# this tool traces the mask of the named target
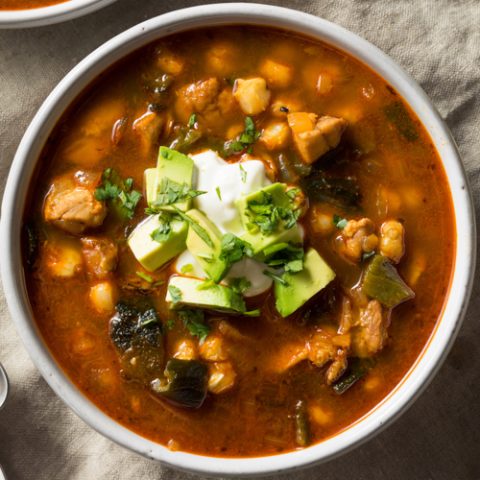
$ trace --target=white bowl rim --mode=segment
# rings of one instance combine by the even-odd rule
[[[405,411],[431,380],[445,358],[461,325],[472,288],[476,254],[476,233],[472,199],[460,157],[448,129],[426,95],[416,82],[385,54],[365,40],[339,26],[317,17],[290,9],[259,4],[227,3],[200,6],[174,11],[146,21],[118,35],[97,49],[71,70],[46,99],[29,126],[19,146],[10,170],[3,199],[0,235],[4,243],[0,253],[0,265],[5,294],[12,318],[24,344],[34,363],[54,391],[90,426],[115,442],[141,454],[181,470],[211,475],[250,476],[272,474],[301,468],[326,461],[366,441]],[[427,130],[440,156],[447,175],[454,206],[457,236],[453,277],[441,320],[424,351],[406,376],[388,396],[368,414],[348,428],[323,442],[304,449],[273,456],[240,458],[211,457],[183,452],[174,452],[125,428],[102,412],[79,391],[57,364],[41,339],[33,322],[25,290],[19,243],[20,227],[26,192],[37,158],[50,132],[65,109],[83,88],[115,61],[157,38],[198,27],[225,24],[247,24],[277,27],[322,40],[348,53],[367,65],[388,81],[416,113]]]
[[[13,10],[0,10],[0,29],[21,28],[35,27],[53,24],[73,19],[90,13],[108,5],[117,0],[69,0],[58,4],[54,4],[37,8]]]

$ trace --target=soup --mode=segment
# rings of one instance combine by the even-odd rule
[[[0,0],[0,10],[18,10],[31,9],[45,7],[59,3],[63,3],[69,0]]]
[[[254,27],[233,26],[192,31],[171,36],[139,50],[106,72],[66,112],[48,141],[39,162],[25,214],[24,254],[27,287],[35,319],[53,356],[86,397],[122,425],[171,449],[215,456],[245,457],[280,453],[317,443],[342,431],[373,409],[402,380],[423,350],[439,320],[451,278],[455,237],[451,198],[442,164],[424,128],[392,87],[355,59],[325,44],[282,31]]]

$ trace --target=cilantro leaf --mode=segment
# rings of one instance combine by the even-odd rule
[[[268,266],[276,268],[282,268],[287,272],[297,273],[303,270],[304,251],[302,247],[298,247],[285,243],[278,243],[266,248],[264,251],[265,258],[266,256],[265,262]]]
[[[168,288],[168,290],[171,296],[172,302],[174,304],[176,304],[181,301],[182,297],[182,291],[177,287],[173,285],[169,285]]]
[[[216,192],[217,196],[221,202],[222,200],[221,191],[219,186],[216,187]]]
[[[206,338],[210,332],[210,326],[205,323],[205,319],[204,312],[200,310],[182,310],[178,312],[179,319],[180,318],[184,325],[192,336],[198,337],[201,344]]]
[[[242,183],[245,183],[247,178],[247,173],[242,164],[240,163],[239,162],[239,166],[241,178]]]
[[[192,190],[186,183],[180,184],[168,178],[163,178],[159,187],[157,196],[150,208],[151,211],[161,210],[162,207],[172,205],[190,199],[192,199],[200,195],[207,193],[206,191]]]
[[[233,291],[237,293],[242,294],[251,287],[251,282],[245,277],[240,277],[236,278],[233,278],[229,280],[229,286]]]
[[[95,198],[100,201],[108,202],[109,206],[121,219],[129,219],[133,218],[136,207],[142,197],[141,193],[132,189],[133,185],[133,178],[128,178],[123,180],[117,172],[111,168],[106,168],[102,175],[102,182],[100,186],[95,189]]]
[[[223,235],[221,242],[221,250],[219,258],[229,265],[230,265],[239,261],[245,256],[252,257],[253,255],[253,250],[250,244],[242,240],[230,232]]]
[[[253,120],[251,117],[247,116],[244,121],[244,130],[236,139],[225,142],[223,147],[222,156],[227,157],[251,148],[253,144],[257,141],[261,134],[261,132],[257,131]]]
[[[195,124],[197,120],[196,115],[195,113],[192,113],[189,119],[188,123],[188,127],[190,128],[194,128]]]
[[[173,206],[174,209],[178,216],[179,216],[189,224],[189,225],[206,244],[212,248],[214,248],[213,242],[208,233],[202,226],[176,207]]]
[[[287,286],[285,285],[289,285],[283,277],[268,270],[264,270],[263,273],[265,275],[271,278],[275,281],[281,284]]]
[[[153,240],[159,243],[165,242],[170,237],[171,231],[171,225],[169,220],[166,215],[161,215],[159,220],[161,222],[159,227],[152,231],[150,235]]]
[[[334,214],[333,217],[333,224],[339,229],[344,229],[346,226],[348,222],[348,220],[339,216],[340,215]]]

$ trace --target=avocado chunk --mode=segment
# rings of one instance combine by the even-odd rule
[[[237,207],[240,213],[243,225],[246,231],[241,238],[245,241],[252,245],[254,255],[258,255],[265,249],[276,243],[284,242],[299,243],[303,242],[302,233],[297,223],[294,210],[291,199],[286,192],[286,185],[281,183],[275,183],[241,198],[237,202]]]
[[[188,230],[188,226],[186,222],[182,220],[174,218],[168,218],[167,215],[160,215],[156,214],[148,217],[135,228],[128,238],[128,244],[135,257],[144,268],[149,271],[153,271],[159,268],[174,257],[186,249],[186,239]],[[152,233],[155,238],[155,231],[160,232],[169,232],[162,235],[155,240],[152,236]],[[163,237],[161,241],[157,240]]]
[[[284,317],[290,315],[307,302],[313,296],[328,285],[335,277],[335,273],[322,258],[315,249],[311,248],[305,253],[304,260],[304,267],[302,271],[297,273],[285,272],[282,277],[283,283],[275,281],[274,289],[277,311]]]
[[[244,313],[246,309],[245,303],[241,295],[229,287],[190,277],[178,276],[171,276],[169,282],[167,291],[166,300],[172,309],[177,309],[185,307],[194,307],[208,309],[228,313]]]
[[[220,259],[221,250],[222,234],[215,224],[208,219],[202,212],[196,209],[192,209],[186,214],[190,221],[190,225],[187,237],[186,244],[189,251],[194,256],[210,279],[218,283],[225,275],[228,269],[228,265],[224,260]]]
[[[159,150],[157,165],[154,175],[150,168],[145,171],[145,186],[147,202],[149,206],[158,200],[159,194],[166,194],[171,193],[173,189],[186,186],[191,190],[194,167],[194,163],[192,159],[181,153],[166,147],[162,146]],[[191,198],[184,199],[173,204],[177,208],[185,212],[191,207]],[[160,207],[164,210],[173,210],[172,205],[167,205]]]

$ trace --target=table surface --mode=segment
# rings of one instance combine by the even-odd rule
[[[366,38],[386,52],[412,75],[425,90],[449,125],[459,146],[472,188],[478,216],[480,199],[480,145],[478,132],[480,118],[480,1],[425,0],[421,1],[396,0],[289,0],[267,1],[263,2],[304,10],[337,23]],[[335,460],[303,472],[281,476],[286,479],[432,479],[437,480],[480,479],[480,327],[478,313],[480,309],[479,286],[476,281],[468,313],[455,345],[439,373],[424,393],[401,419],[361,447]],[[0,358],[9,372],[12,386],[7,406],[0,413],[0,461],[9,479],[51,480],[56,479],[162,479],[199,478],[171,470],[127,451],[105,439],[85,425],[54,395],[32,364],[12,325],[3,294],[0,292]],[[206,2],[182,0],[120,0],[100,12],[63,24],[27,30],[0,31],[0,188],[2,193],[15,150],[25,129],[41,103],[56,84],[77,62],[106,40],[141,21],[176,8],[201,4]]]

